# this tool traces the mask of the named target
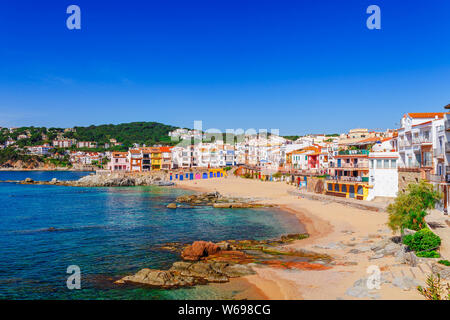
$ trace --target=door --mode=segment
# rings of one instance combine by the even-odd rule
[[[354,185],[350,185],[349,188],[349,197],[351,198],[355,198],[355,189]]]

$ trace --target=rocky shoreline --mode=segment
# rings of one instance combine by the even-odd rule
[[[110,173],[108,174],[91,174],[83,177],[75,181],[61,181],[54,178],[49,181],[34,181],[33,179],[29,178],[17,181],[13,180],[1,181],[2,182],[33,185],[54,185],[80,187],[113,187],[136,186],[148,186],[152,185],[165,186],[171,186],[175,184],[173,182],[167,181],[165,173],[157,174],[137,174],[129,175],[121,173]]]
[[[283,246],[295,241],[308,238],[309,234],[288,234],[279,239],[261,240],[229,240],[216,243],[201,241],[196,241],[190,245],[184,245],[177,243],[163,244],[159,249],[179,253],[182,261],[177,261],[167,270],[160,270],[145,268],[132,275],[126,276],[115,282],[117,284],[134,283],[147,285],[153,287],[167,289],[200,285],[211,283],[220,283],[227,282],[233,278],[256,274],[252,267],[264,265],[280,268],[289,269],[325,270],[332,261],[331,257],[327,255],[305,250],[294,250]]]
[[[256,202],[260,199],[245,198],[231,197],[227,197],[223,195],[218,192],[208,192],[206,193],[202,193],[190,195],[185,195],[177,197],[174,203],[170,203],[167,207],[173,209],[180,207],[189,206],[189,207],[198,206],[211,206],[215,208],[252,208],[275,207],[270,204],[263,204]]]

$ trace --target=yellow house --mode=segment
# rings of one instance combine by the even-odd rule
[[[341,197],[348,198],[352,198],[360,200],[366,200],[368,196],[369,190],[371,186],[364,182],[349,182],[337,181],[335,182],[327,181],[326,186],[326,194]]]
[[[161,168],[162,160],[161,151],[159,147],[154,147],[156,148],[151,148],[151,162],[152,170],[160,170]]]

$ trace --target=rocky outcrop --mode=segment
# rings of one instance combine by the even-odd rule
[[[253,274],[253,263],[286,269],[325,270],[331,267],[323,265],[331,261],[331,257],[304,250],[295,250],[277,246],[281,244],[305,238],[304,234],[289,234],[278,240],[231,240],[215,243],[204,241],[197,241],[186,247],[179,243],[173,243],[162,244],[159,249],[174,252],[181,252],[182,261],[176,262],[167,270],[143,269],[133,275],[127,276],[117,281],[118,284],[128,282],[139,283],[162,288],[170,288],[190,286],[212,282],[227,282],[231,278]]]
[[[154,270],[145,268],[133,275],[124,277],[115,283],[131,282],[149,285],[161,288],[168,288],[192,286],[199,284],[205,284],[211,282],[219,283],[224,282],[228,282],[230,278],[238,277],[246,275],[255,274],[251,267],[246,265],[232,264],[224,262],[209,261],[191,262],[179,261],[181,262],[175,262],[169,270]]]
[[[73,183],[74,186],[93,187],[110,187],[137,186],[162,185],[173,185],[173,182],[166,181],[167,175],[165,172],[153,172],[151,173],[136,173],[130,174],[118,173],[98,174],[94,174],[83,177],[77,181]]]
[[[22,181],[6,181],[8,182],[12,182],[24,184],[57,185],[84,187],[114,187],[137,186],[147,186],[151,185],[168,186],[174,185],[174,183],[170,181],[166,181],[166,173],[162,172],[157,172],[155,173],[143,173],[129,174],[119,173],[97,174],[91,174],[83,177],[76,181],[59,181],[54,178],[50,181],[34,181],[28,178]]]
[[[433,263],[432,266],[432,272],[435,274],[439,274],[442,279],[446,280],[450,280],[450,267],[448,266],[443,265],[435,263]]]
[[[184,260],[197,261],[204,257],[217,253],[220,249],[221,248],[217,245],[211,242],[201,241],[195,241],[193,244],[184,249],[182,253],[181,252],[181,256]]]
[[[212,192],[208,193],[202,193],[198,194],[179,196],[175,202],[187,204],[191,206],[212,206],[215,208],[250,208],[273,207],[269,204],[265,204],[257,203],[252,199],[237,198],[233,197],[228,197],[224,196],[217,192]]]

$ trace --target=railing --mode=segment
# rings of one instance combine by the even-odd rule
[[[444,155],[444,150],[441,148],[435,148],[433,149],[433,153],[436,157],[440,157]]]
[[[431,141],[431,137],[416,137],[418,138],[413,138],[413,144],[418,144],[429,143],[433,142]]]
[[[338,151],[338,155],[369,155],[370,150],[340,150],[342,151]]]
[[[338,164],[336,163],[329,167],[332,168],[360,168],[367,169],[369,168],[369,164],[367,163],[344,163]]]
[[[428,182],[440,183],[444,182],[445,183],[450,183],[450,174],[444,174],[440,175],[434,174],[426,173],[426,180],[430,181]]]
[[[411,147],[412,144],[408,141],[399,141],[398,145],[400,149],[401,148],[405,148],[409,147],[407,148]]]
[[[367,182],[369,181],[369,177],[365,177],[357,176],[359,177],[341,176],[330,176],[325,179],[330,180],[336,181],[351,182]]]
[[[422,164],[418,163],[411,164],[405,165],[399,165],[398,168],[405,169],[414,169],[427,168],[432,167],[432,162],[430,161],[424,161]]]

